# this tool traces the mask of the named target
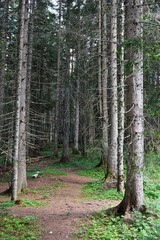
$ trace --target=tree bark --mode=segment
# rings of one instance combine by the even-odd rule
[[[126,6],[127,12],[126,20],[127,18],[127,37],[128,41],[132,41],[132,45],[130,47],[127,52],[127,59],[130,64],[127,81],[128,85],[127,97],[128,107],[127,111],[128,113],[128,129],[129,137],[127,147],[127,176],[125,193],[124,198],[121,202],[116,209],[117,213],[124,214],[129,211],[141,211],[143,208],[143,169],[144,147],[144,138],[143,133],[144,129],[143,116],[143,51],[142,47],[143,33],[142,19],[143,9],[143,0],[136,0],[134,4],[130,0]],[[138,40],[138,45],[136,44]]]
[[[110,65],[111,69],[110,68],[111,86],[111,123],[110,136],[110,140],[108,156],[107,172],[106,176],[106,180],[108,181],[112,181],[117,182],[117,153],[118,125],[118,116],[117,95],[117,0],[112,0],[111,5],[111,39],[110,37],[111,45],[111,61]]]
[[[8,22],[8,17],[9,1],[11,0],[7,0],[4,2],[3,9],[2,23],[1,32],[1,51],[0,68],[0,145],[2,148],[2,132],[4,119],[3,115],[4,109],[3,103],[4,105],[5,87],[5,66],[6,62],[7,44],[7,40]]]
[[[23,47],[22,66],[21,83],[21,87],[20,106],[20,123],[19,142],[19,152],[18,171],[18,192],[20,192],[27,187],[26,167],[26,146],[27,148],[26,141],[26,94],[27,74],[27,66],[28,46],[28,22],[29,18],[28,14],[29,14],[28,10],[29,6],[29,2],[27,1],[25,1],[25,10],[24,17],[23,40]]]
[[[25,0],[23,0],[19,2],[20,9],[19,28],[19,37],[18,56],[17,83],[17,90],[16,109],[16,113],[15,128],[14,147],[13,166],[12,185],[12,194],[11,199],[15,201],[16,199],[17,201],[18,191],[18,177],[19,173],[18,172],[19,158],[19,154],[20,134],[20,130],[21,110],[21,88],[22,88],[21,84],[22,76],[23,60],[23,56],[24,38],[24,29],[25,9]]]
[[[30,111],[31,95],[30,90],[31,92],[31,86],[32,68],[32,62],[33,44],[33,36],[34,20],[34,16],[35,0],[31,0],[33,1],[30,1],[29,11],[30,13],[29,17],[28,34],[28,51],[27,68],[27,77],[26,100],[26,131],[27,137],[26,135],[27,149],[27,156],[29,156],[29,151],[30,147],[29,146],[30,140],[29,136],[30,131],[29,127],[30,119]]]
[[[54,130],[54,157],[58,157],[58,142],[59,124],[59,119],[60,101],[60,91],[61,77],[60,73],[61,61],[61,18],[62,4],[62,0],[59,0],[59,18],[58,35],[57,52],[57,79],[56,94],[56,98],[55,113]]]
[[[102,157],[105,168],[107,168],[108,154],[108,111],[107,96],[108,78],[107,54],[107,29],[106,6],[106,1],[104,0],[102,2],[102,43]]]
[[[120,5],[120,38],[119,40],[121,48],[120,58],[120,64],[119,73],[120,71],[119,78],[119,98],[118,100],[119,104],[119,108],[118,127],[119,131],[118,138],[118,175],[117,190],[123,193],[124,191],[124,162],[123,155],[124,137],[124,114],[125,110],[124,99],[124,58],[124,44],[123,46],[124,40],[124,25],[125,15],[124,0],[121,0]]]

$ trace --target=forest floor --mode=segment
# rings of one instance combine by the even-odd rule
[[[44,205],[36,207],[16,205],[10,208],[10,212],[20,217],[27,216],[36,216],[41,225],[44,230],[42,235],[41,240],[56,240],[75,239],[74,234],[78,228],[80,222],[87,216],[95,212],[96,211],[100,211],[108,208],[112,206],[117,205],[118,201],[106,200],[89,200],[83,197],[81,189],[88,182],[92,182],[96,180],[76,174],[76,170],[80,168],[68,168],[63,170],[68,175],[61,175],[57,176],[51,175],[42,175],[40,174],[38,178],[34,179],[30,178],[28,181],[29,192],[23,193],[21,197],[32,201],[36,200],[44,203]],[[0,186],[0,193],[6,189],[6,185],[1,183]],[[36,166],[43,168],[44,161],[39,161]],[[41,189],[42,194],[38,194],[40,193],[34,189]],[[53,188],[52,192],[52,186],[58,186],[57,188]]]

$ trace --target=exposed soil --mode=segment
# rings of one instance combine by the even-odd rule
[[[52,195],[47,199],[48,203],[47,205],[38,207],[24,207],[17,205],[11,208],[11,213],[15,214],[18,216],[36,216],[42,225],[45,230],[44,235],[41,239],[44,240],[57,240],[74,239],[73,233],[76,229],[78,221],[86,216],[93,213],[95,211],[99,211],[103,209],[106,209],[112,206],[117,205],[118,201],[104,200],[87,200],[83,198],[81,192],[81,188],[84,184],[94,180],[87,177],[83,177],[76,174],[74,169],[67,169],[67,176],[41,176],[36,179],[30,179],[28,182],[29,188],[40,187],[40,186],[44,187],[52,184],[56,182],[62,182],[64,186],[55,191],[53,195]],[[34,196],[34,199],[43,201],[47,200],[42,198],[42,196]],[[0,193],[5,189],[5,185],[0,184]],[[31,196],[28,194],[25,198],[33,199],[33,195]]]

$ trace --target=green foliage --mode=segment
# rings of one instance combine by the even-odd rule
[[[10,200],[2,202],[0,204],[0,209],[8,208],[13,206],[14,204],[14,202]]]
[[[27,207],[31,206],[32,207],[36,207],[43,206],[47,204],[46,202],[41,202],[36,200],[22,199],[22,206]]]
[[[91,161],[100,161],[101,157],[101,148],[97,146],[91,148],[89,148],[86,150],[87,158],[88,159]]]
[[[19,218],[15,216],[8,216],[6,217],[0,217],[0,239],[7,240],[18,240],[16,239],[23,240],[36,240],[40,239],[40,236],[41,232],[40,227],[37,223],[37,219],[35,217],[29,216],[23,218]]]
[[[86,167],[84,166],[89,167],[87,166],[91,167],[96,166],[98,164],[99,160],[96,159],[98,158],[91,159],[87,157],[86,158],[81,156],[82,155],[72,155],[71,154],[69,163],[65,163],[65,165],[63,162],[63,164],[59,162],[52,164],[52,167],[55,168],[66,168],[81,167],[81,166]]]
[[[160,199],[160,157],[159,155],[152,152],[145,154],[145,165],[144,174],[145,172],[144,181],[144,189],[145,199],[145,203],[148,208],[148,212],[149,211],[155,214],[160,215],[160,205],[159,207]]]
[[[106,199],[117,200],[121,200],[122,198],[122,194],[116,191],[118,190],[114,189],[106,189],[102,181],[98,181],[94,182],[88,183],[82,188],[83,196],[90,199],[99,200]]]
[[[85,176],[93,178],[100,179],[104,178],[104,170],[101,168],[95,169],[96,168],[92,169],[82,169],[75,172],[81,176]]]
[[[5,155],[1,155],[0,158],[0,165],[1,165],[5,162],[6,156]]]
[[[108,217],[103,213],[96,214],[95,216],[91,216],[90,218],[85,220],[85,224],[80,225],[80,231],[76,234],[75,239],[92,240],[117,240],[122,239],[120,240],[142,239],[140,240],[159,239],[160,237],[160,221],[151,217],[146,217],[137,212],[132,215],[132,221],[130,222],[125,222],[123,218],[124,217]],[[88,223],[86,225],[86,223],[88,219]]]
[[[35,174],[37,172],[39,172],[39,176],[44,175],[52,175],[54,176],[67,175],[67,173],[61,170],[55,169],[54,170],[52,166],[48,166],[47,168],[43,170],[39,170],[37,169],[33,171],[29,171],[28,170],[27,175],[30,179],[34,173]]]
[[[67,175],[67,173],[61,170],[55,169],[51,169],[49,166],[48,168],[44,170],[40,170],[39,173],[39,174],[46,175],[60,176],[61,175]]]

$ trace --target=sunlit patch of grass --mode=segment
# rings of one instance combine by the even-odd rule
[[[84,197],[95,200],[102,200],[106,199],[117,200],[121,200],[123,196],[122,193],[116,191],[118,190],[114,189],[107,189],[103,186],[103,182],[101,181],[98,181],[94,182],[88,183],[83,187],[82,188],[82,192]]]
[[[40,239],[40,236],[42,232],[40,229],[40,225],[37,223],[37,219],[36,218],[32,216],[28,216],[23,218],[19,218],[15,216],[8,216],[4,217],[0,216],[0,239],[7,240],[18,240],[16,239],[23,240],[36,240]]]

